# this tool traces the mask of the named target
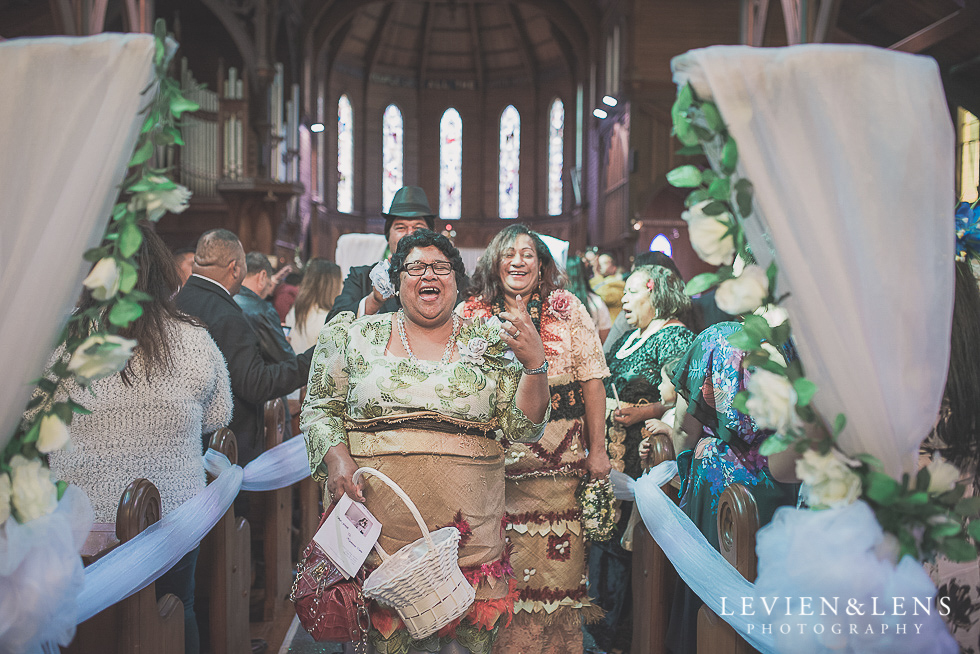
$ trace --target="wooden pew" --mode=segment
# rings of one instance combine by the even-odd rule
[[[61,650],[67,654],[129,654],[133,652],[144,654],[181,654],[184,650],[184,619],[183,604],[175,595],[168,594],[157,600],[153,583],[147,587],[96,615],[78,626],[75,638],[68,647]],[[136,479],[125,489],[120,501],[115,524],[99,523],[94,526],[81,552],[84,564],[89,565],[159,520],[161,516],[161,504],[159,492],[153,484],[145,479]]]
[[[721,495],[718,506],[718,528],[720,549],[723,556],[748,580],[754,582],[756,576],[757,558],[755,548],[756,534],[759,528],[759,518],[756,502],[750,491],[744,485],[732,484]],[[748,654],[756,651],[731,627],[706,606],[702,606],[698,615],[698,654]]]
[[[633,651],[648,654],[662,654],[665,650],[665,640],[677,574],[672,564],[641,522],[635,527],[632,572],[633,602]],[[652,467],[664,461],[673,460],[675,456],[673,445],[669,435],[656,434],[650,437],[651,445],[650,463]],[[676,503],[678,490],[671,482],[661,487]]]
[[[251,575],[251,545],[249,524],[244,518],[235,516],[233,505],[202,541],[196,576],[196,606],[199,617],[205,612],[208,617],[208,628],[211,654],[251,654],[249,623],[249,599]],[[237,462],[237,442],[231,430],[223,428],[214,433],[209,444],[211,448],[226,455],[233,464]],[[202,629],[202,642],[205,633]]]
[[[292,486],[264,492],[254,497],[250,507],[253,519],[253,539],[261,542],[264,565],[264,584],[263,621],[270,622],[286,612],[292,612],[293,608],[288,598],[291,589],[293,564],[292,531]],[[268,451],[282,443],[285,435],[286,422],[285,406],[281,397],[265,403],[265,439],[264,450]]]

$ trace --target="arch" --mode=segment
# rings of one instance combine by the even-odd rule
[[[382,119],[382,159],[383,163],[382,180],[382,202],[383,212],[387,213],[394,195],[397,190],[403,186],[404,134],[404,124],[401,110],[394,104],[389,104],[385,109]]]
[[[512,105],[508,105],[501,113],[499,123],[498,201],[498,214],[500,218],[517,218],[519,214],[519,180],[520,158],[520,115],[517,109]]]
[[[440,121],[440,172],[439,217],[443,219],[457,219],[461,217],[462,155],[462,121],[459,112],[454,108],[450,107],[444,112]]]

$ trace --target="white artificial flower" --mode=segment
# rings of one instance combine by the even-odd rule
[[[796,413],[797,393],[788,378],[760,368],[753,371],[746,386],[749,396],[746,405],[747,413],[753,418],[760,429],[771,429],[784,435],[800,425],[800,421]]]
[[[44,453],[49,453],[63,448],[70,441],[70,435],[68,427],[56,414],[48,414],[41,419],[38,439],[36,445],[39,452]]]
[[[122,370],[128,361],[137,342],[117,335],[105,334],[107,335],[96,334],[85,340],[74,352],[68,365],[68,370],[76,376],[81,384],[85,384]]]
[[[20,455],[14,455],[10,461],[11,469],[11,493],[13,512],[16,518],[22,523],[50,514],[57,508],[57,488],[52,480],[50,472],[39,459],[29,460]]]
[[[368,275],[373,285],[381,295],[383,299],[388,299],[392,297],[396,294],[396,290],[391,280],[389,272],[390,270],[390,260],[384,259],[374,266]]]
[[[176,183],[174,189],[145,191],[134,194],[127,207],[131,211],[135,213],[145,209],[148,220],[156,221],[166,213],[181,213],[187,209],[191,193],[187,188]],[[170,181],[166,178],[152,175],[147,178],[150,182],[160,184]]]
[[[733,217],[727,212],[714,216],[705,214],[702,209],[711,201],[704,201],[693,206],[688,210],[683,212],[682,216],[688,225],[690,239],[692,246],[700,258],[711,265],[729,265],[733,263],[735,255],[735,245],[732,233],[727,233],[733,223]]]
[[[938,452],[934,452],[932,461],[928,464],[926,469],[929,471],[929,484],[927,492],[940,494],[951,490],[955,487],[961,476],[960,471],[953,465],[942,459]]]
[[[769,294],[769,281],[765,270],[756,265],[750,265],[745,267],[739,276],[725,281],[720,284],[715,295],[715,302],[721,310],[732,315],[738,315],[754,311],[760,307]]]
[[[475,365],[482,365],[484,362],[484,355],[488,348],[488,343],[486,339],[481,337],[473,337],[466,343],[460,343],[458,346],[460,357],[464,362]]]
[[[89,289],[96,300],[104,301],[113,297],[119,290],[121,278],[120,269],[114,258],[110,257],[104,257],[97,262],[83,282],[84,286]]]
[[[7,473],[0,473],[0,525],[6,522],[11,513],[11,509],[12,487],[10,478]]]
[[[807,500],[812,508],[837,508],[845,506],[857,500],[860,495],[862,488],[860,477],[852,470],[848,459],[834,449],[825,455],[821,454],[815,450],[807,449],[796,463],[796,473],[800,480],[807,485]]]

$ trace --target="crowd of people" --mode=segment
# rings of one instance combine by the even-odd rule
[[[671,258],[657,252],[638,255],[629,271],[620,268],[613,254],[591,250],[558,262],[536,231],[515,223],[492,238],[470,278],[451,239],[434,231],[435,218],[422,188],[406,187],[396,193],[384,225],[388,246],[382,261],[352,268],[344,281],[338,264],[320,258],[276,270],[263,252],[246,253],[235,233],[219,228],[202,234],[193,250],[170,253],[149,226],[143,226],[138,287],[154,297],[128,331],[140,344],[124,372],[96,383],[96,401],[72,390],[73,399],[93,410],[71,423],[74,451],[52,454],[51,465],[58,477],[83,487],[94,501],[97,519],[109,521],[127,479],[147,476],[161,491],[165,514],[205,486],[200,437],[228,425],[237,437],[241,466],[263,452],[263,403],[305,391],[300,420],[313,478],[326,486],[325,502],[345,495],[366,505],[382,524],[381,546],[390,553],[418,538],[418,528],[402,503],[384,484],[351,475],[362,465],[383,471],[413,498],[430,529],[451,525],[460,529],[459,565],[477,593],[470,611],[425,641],[413,641],[394,610],[372,601],[370,639],[377,652],[630,652],[632,632],[632,527],[637,521],[631,502],[616,502],[616,527],[608,541],[587,541],[577,491],[585,481],[607,479],[612,468],[636,478],[649,466],[650,437],[668,435],[677,453],[683,510],[717,548],[717,501],[727,485],[738,482],[754,493],[763,525],[777,507],[798,501],[792,466],[772,466],[758,448],[768,435],[732,404],[752,373],[727,337],[742,328],[738,317],[720,313],[708,293],[693,299],[684,294],[684,280]],[[668,652],[696,652],[698,597],[678,581],[668,631]],[[185,652],[200,651],[193,605],[195,549],[162,579],[159,587],[179,595],[186,607]],[[144,456],[154,449],[166,450],[166,456]],[[247,493],[236,504],[247,512]]]

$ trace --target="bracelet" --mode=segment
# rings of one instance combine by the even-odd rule
[[[530,369],[522,366],[522,370],[523,374],[528,375],[532,375],[543,374],[548,371],[548,362],[546,359],[541,367]]]

